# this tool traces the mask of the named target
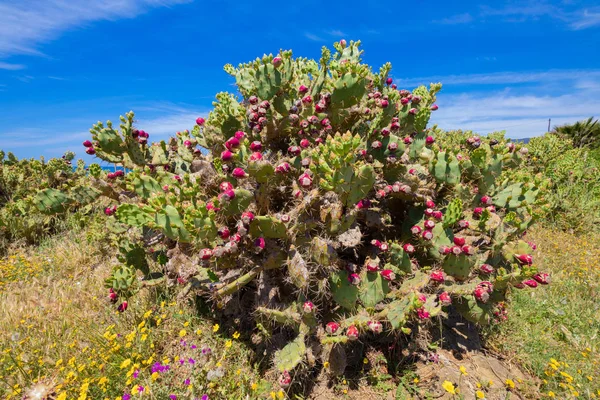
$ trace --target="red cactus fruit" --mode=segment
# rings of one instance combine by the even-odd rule
[[[410,254],[414,253],[415,249],[413,245],[409,243],[405,243],[407,244],[404,244],[403,249],[405,252]]]
[[[298,182],[300,185],[301,186],[307,188],[311,186],[312,184],[312,178],[309,174],[305,172],[298,178]]]
[[[455,255],[459,255],[462,254],[462,248],[459,246],[452,246],[451,248],[451,252]]]
[[[483,208],[481,207],[475,207],[473,211],[473,216],[477,218],[481,217],[481,216],[483,212]]]
[[[467,255],[471,255],[475,254],[475,250],[476,251],[474,247],[467,245],[464,246],[463,245],[461,249],[463,253]]]
[[[259,141],[254,141],[250,144],[250,148],[251,150],[256,152],[261,151],[263,147],[261,142]]]
[[[422,307],[418,309],[417,310],[417,314],[419,319],[425,320],[430,318],[430,314],[429,312],[425,310],[426,309]]]
[[[492,274],[495,270],[491,265],[487,264],[482,264],[479,269],[482,273],[487,274]]]
[[[370,208],[371,204],[371,201],[368,199],[362,199],[356,204],[356,208],[359,209],[366,209]]]
[[[412,227],[411,228],[411,233],[414,235],[418,235],[422,232],[422,228],[420,226],[416,225]]]
[[[258,237],[260,238],[255,239],[254,244],[256,251],[260,252],[260,251],[264,250],[264,249],[266,245],[265,239],[262,237]]]
[[[550,283],[551,281],[550,275],[547,273],[538,273],[533,276],[533,278],[539,283],[545,285]]]
[[[225,147],[229,150],[235,149],[239,147],[240,143],[239,139],[234,136],[234,137],[229,138],[225,143]]]
[[[453,240],[454,244],[457,246],[461,246],[461,247],[465,245],[465,238],[461,237],[455,236]]]
[[[257,161],[262,160],[263,157],[261,153],[259,152],[255,152],[251,154],[249,158],[249,161]]]
[[[347,336],[349,340],[354,341],[358,339],[359,337],[359,332],[357,327],[353,325],[349,326],[346,331],[346,336]]]
[[[469,227],[470,225],[469,221],[465,220],[459,220],[458,223],[459,227],[464,229]]]
[[[249,211],[245,211],[247,212],[243,212],[241,216],[241,221],[242,221],[244,225],[248,225],[253,221],[255,217],[253,213]]]
[[[281,57],[278,56],[273,58],[272,63],[275,68],[277,68],[281,65],[283,61]]]
[[[286,389],[291,385],[292,381],[292,379],[288,371],[284,371],[279,377],[278,379],[278,383],[282,389]]]
[[[430,273],[430,280],[440,283],[445,281],[445,279],[443,271],[439,270],[435,270]]]
[[[389,104],[389,101],[385,99],[383,99],[381,100],[379,106],[380,104],[381,108],[387,108]]]
[[[309,301],[305,301],[303,304],[303,312],[307,314],[309,314],[313,313],[314,309],[315,308],[313,303]]]
[[[93,146],[92,142],[90,140],[86,140],[83,142],[83,146],[87,148],[89,148]]]
[[[435,222],[430,220],[426,220],[425,222],[424,220],[424,225],[426,229],[431,230],[435,228]]]
[[[383,278],[384,279],[388,281],[393,281],[395,278],[396,277],[394,272],[393,271],[389,269],[384,269],[386,270],[381,271],[381,275]]]
[[[200,256],[202,260],[207,260],[211,258],[213,254],[212,250],[207,248],[200,250]]]
[[[434,143],[435,141],[434,137],[432,136],[427,136],[425,141],[427,145],[430,145]]]
[[[486,196],[482,196],[481,200],[480,198],[482,204],[487,205],[493,204],[492,203],[492,198],[490,196],[484,195]]]
[[[239,178],[238,179],[247,177],[248,175],[243,169],[238,167],[233,170],[232,174],[235,178]]]
[[[219,189],[221,192],[225,192],[234,189],[233,185],[229,182],[228,181],[224,181],[219,185]]]
[[[196,120],[196,124],[199,126],[203,126],[205,123],[205,119],[201,117],[198,117]]]
[[[246,136],[245,132],[241,131],[236,131],[234,135],[234,137],[240,141]]]
[[[368,272],[377,272],[379,269],[379,264],[374,261],[371,260],[366,263],[366,268]]]
[[[451,248],[447,246],[441,246],[439,249],[440,254],[446,255],[452,253],[452,248]],[[460,248],[459,249],[460,251]]]
[[[381,322],[377,321],[369,321],[367,324],[368,328],[374,333],[378,334],[382,332],[383,328]]]
[[[127,301],[123,301],[118,307],[117,309],[119,312],[123,312],[127,310],[128,306],[128,302]]]
[[[359,285],[361,281],[361,279],[359,275],[355,273],[348,275],[348,281],[353,285]]]
[[[312,97],[309,95],[308,95],[303,98],[302,97],[302,102],[306,104],[311,104],[312,102]]]
[[[386,80],[386,83],[388,86],[392,84],[393,81],[392,78],[388,77]]]
[[[428,241],[433,239],[433,232],[430,230],[425,230],[424,232],[423,230],[422,237],[423,239]]]
[[[425,216],[430,217],[433,215],[434,210],[431,208],[427,208],[424,212]]]
[[[438,298],[441,305],[446,306],[450,305],[452,302],[450,295],[446,292],[442,292],[439,296]]]
[[[374,149],[378,149],[382,147],[382,142],[378,141],[373,141],[371,145],[372,148]]]
[[[290,163],[284,162],[275,167],[275,172],[278,173],[283,174],[288,173],[291,169]]]
[[[228,227],[225,226],[218,229],[218,235],[224,240],[228,239],[229,238],[231,233]]]
[[[538,282],[534,279],[529,279],[522,282],[523,284],[532,288],[536,288],[538,286]]]
[[[433,104],[430,108],[431,111],[435,111],[439,109],[439,106],[437,104]]]
[[[489,299],[489,292],[486,288],[477,286],[473,293],[473,294],[476,299],[481,302],[486,303]]]
[[[96,152],[94,148],[92,147],[88,147],[88,149],[87,147],[85,151],[86,153],[86,154],[90,155],[94,155]]]
[[[412,138],[408,136],[403,139],[404,143],[408,145],[409,144],[411,144],[413,140],[412,139]]]
[[[340,326],[337,322],[330,322],[326,324],[326,332],[329,334],[335,334],[338,330]]]
[[[308,87],[304,85],[300,85],[299,89],[298,87],[298,92],[301,94],[303,94],[307,93],[309,89]]]
[[[524,265],[532,265],[533,263],[533,258],[531,255],[527,254],[522,254],[518,255],[515,255],[515,256],[520,263]]]
[[[226,150],[221,153],[221,160],[224,161],[229,161],[233,158],[233,154],[231,151],[227,150]]]

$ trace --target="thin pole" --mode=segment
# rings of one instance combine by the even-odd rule
[[[548,128],[547,132],[550,132],[551,118],[549,118],[548,123]]]

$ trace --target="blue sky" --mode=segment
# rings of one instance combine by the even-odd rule
[[[484,2],[462,1],[393,1],[270,2],[175,0],[0,0],[0,147],[21,157],[58,156],[69,148],[84,156],[81,145],[94,121],[113,119],[131,109],[135,111],[139,126],[151,134],[151,139],[165,138],[176,131],[192,127],[196,117],[207,113],[217,91],[234,91],[232,79],[221,69],[225,63],[237,64],[280,49],[293,49],[296,56],[319,57],[320,47],[341,39],[362,39],[365,61],[377,67],[389,60],[393,65],[392,75],[399,87],[412,89],[419,84],[440,81],[444,84],[433,121],[448,129],[472,129],[482,133],[505,129],[510,137],[528,137],[543,134],[549,117],[555,125],[600,114],[600,4],[595,0]]]

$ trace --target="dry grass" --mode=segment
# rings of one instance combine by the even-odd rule
[[[111,260],[102,259],[80,234],[73,233],[52,240],[32,253],[17,250],[14,256],[37,270],[37,275],[6,283],[0,292],[0,399],[20,399],[27,388],[37,383],[48,383],[47,388],[61,399],[114,399],[130,392],[149,399],[165,399],[171,394],[177,394],[179,398],[192,398],[207,393],[213,398],[239,398],[249,394],[258,396],[273,390],[272,385],[260,379],[248,360],[248,349],[233,334],[199,319],[191,307],[157,299],[157,293],[147,291],[131,299],[128,311],[120,315],[107,300],[103,281],[109,272]],[[157,376],[152,374],[152,365],[157,362],[170,365],[172,369]],[[205,379],[209,370],[224,375],[212,382]],[[212,357],[201,357],[201,348],[212,348]],[[197,360],[193,365],[188,359]],[[137,391],[144,386],[144,392]]]

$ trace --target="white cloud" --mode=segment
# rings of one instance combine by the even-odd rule
[[[441,24],[451,25],[464,24],[469,23],[473,21],[473,18],[471,14],[467,13],[462,13],[464,14],[459,14],[442,19],[434,22]]]
[[[565,80],[578,80],[585,79],[600,81],[600,70],[549,70],[547,71],[517,72],[502,72],[486,74],[474,74],[438,76],[421,77],[405,79],[400,79],[400,84],[408,87],[433,82],[441,82],[445,85],[493,85],[530,83],[541,82],[545,83],[549,82]]]
[[[341,37],[346,36],[346,33],[342,32],[344,31],[333,29],[335,30],[330,30],[326,32],[328,35],[332,36]]]
[[[575,30],[579,30],[584,29],[598,25],[600,25],[600,12],[589,11],[587,9],[583,11],[581,16],[572,22],[571,22],[570,26]]]
[[[547,131],[548,119],[552,119],[552,126],[559,124],[570,123],[592,116],[597,116],[600,109],[600,85],[577,88],[578,85],[574,85],[563,91],[563,95],[541,95],[534,93],[514,93],[510,89],[498,92],[478,93],[464,93],[453,95],[446,95],[442,93],[438,96],[439,110],[432,114],[432,123],[437,123],[441,128],[471,130],[484,134],[495,131],[506,130],[508,137],[519,138],[543,135]]]
[[[311,33],[308,32],[303,35],[310,40],[315,41],[321,42],[324,41],[322,38],[312,33]]]
[[[589,28],[600,25],[600,8],[588,9],[577,9],[572,7],[568,4],[561,6],[550,4],[542,0],[534,1],[523,1],[517,6],[511,5],[501,8],[494,8],[487,6],[480,7],[480,17],[502,17],[504,22],[516,23],[520,23],[538,20],[543,17],[546,17],[563,23],[572,30],[580,30]]]
[[[19,64],[15,64],[3,62],[0,61],[0,69],[9,70],[20,70],[25,68],[25,65]]]
[[[14,55],[41,55],[39,45],[57,38],[66,31],[100,20],[113,20],[123,18],[132,18],[154,7],[162,7],[189,2],[192,0],[20,0],[13,2],[0,2],[0,58],[4,58]]]

